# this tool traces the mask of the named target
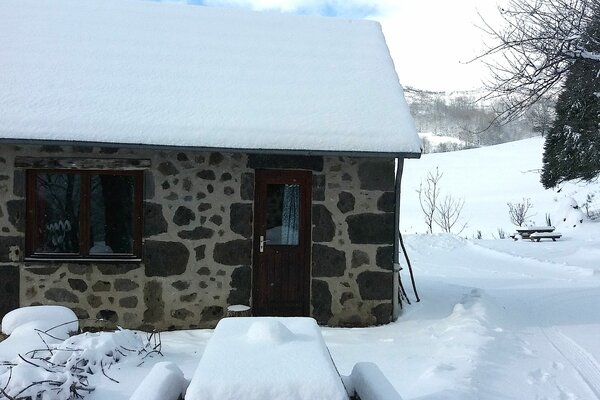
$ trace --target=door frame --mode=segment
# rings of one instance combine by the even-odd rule
[[[299,243],[305,247],[302,252],[304,256],[303,273],[302,312],[303,316],[310,316],[311,281],[312,215],[312,171],[291,169],[255,169],[253,245],[252,278],[252,306],[254,315],[263,315],[266,310],[262,309],[258,301],[260,294],[259,280],[261,256],[260,249],[260,236],[266,228],[266,218],[258,218],[258,213],[266,211],[266,184],[271,183],[299,183],[301,188],[300,201],[300,228]]]

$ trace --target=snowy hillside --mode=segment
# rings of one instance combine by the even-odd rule
[[[566,233],[572,230],[574,225],[581,225],[577,219],[572,219],[578,212],[570,213],[570,217],[565,222],[565,209],[572,198],[578,204],[584,219],[584,226],[587,222],[585,204],[588,195],[593,197],[589,208],[596,211],[600,208],[600,183],[570,183],[554,190],[545,190],[540,183],[539,176],[542,163],[543,139],[539,137],[487,147],[446,153],[426,154],[419,160],[407,160],[405,163],[402,186],[401,227],[403,233],[424,233],[426,229],[417,193],[420,183],[424,182],[429,171],[435,172],[436,166],[443,175],[440,181],[441,196],[448,194],[456,198],[463,198],[465,202],[461,220],[467,223],[467,227],[461,235],[471,238],[477,235],[477,231],[481,231],[484,238],[498,237],[498,228],[508,232],[515,231],[509,217],[507,202],[517,203],[529,198],[533,205],[528,222],[537,225],[546,225],[546,214],[550,215],[552,224]]]

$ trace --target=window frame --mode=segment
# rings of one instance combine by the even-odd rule
[[[36,169],[26,169],[26,207],[27,211],[26,226],[26,246],[25,261],[63,261],[88,262],[92,261],[119,262],[142,262],[143,204],[143,170],[80,169]],[[39,174],[74,174],[80,176],[81,184],[79,204],[79,253],[59,253],[35,252],[38,238],[36,234],[37,222],[37,196],[36,179]],[[134,180],[132,219],[133,224],[132,235],[133,242],[131,254],[120,253],[116,254],[90,254],[91,194],[91,179],[92,175],[120,175],[132,176]]]

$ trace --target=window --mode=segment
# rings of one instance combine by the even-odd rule
[[[141,259],[142,171],[104,171],[38,170],[29,170],[27,174],[28,183],[27,204],[28,213],[27,224],[27,257],[35,259],[92,259],[96,260]]]

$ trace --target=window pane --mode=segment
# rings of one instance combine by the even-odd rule
[[[80,201],[81,180],[79,175],[70,173],[37,173],[36,178],[36,208],[37,226],[35,251],[45,253],[79,253],[79,223]]]
[[[100,174],[91,176],[90,199],[90,254],[105,254],[110,253],[133,254],[133,228],[134,192],[135,180],[133,176],[127,175],[110,175]]]
[[[267,226],[266,237],[270,245],[298,245],[299,223],[299,185],[275,184],[267,184],[266,217]]]

